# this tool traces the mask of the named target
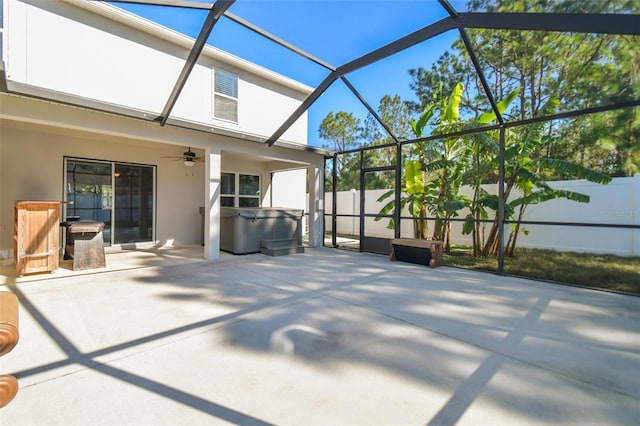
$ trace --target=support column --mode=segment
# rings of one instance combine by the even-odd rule
[[[498,248],[497,259],[498,261],[497,272],[500,276],[504,274],[504,245],[505,207],[506,203],[505,194],[505,127],[501,125],[499,135],[500,139],[499,144],[499,157],[498,196],[498,212],[497,217],[498,227]]]
[[[308,216],[309,226],[309,247],[320,247],[323,245],[324,219],[324,193],[323,189],[324,175],[324,161],[320,163],[310,165],[308,174],[309,178]]]
[[[220,258],[220,190],[221,168],[221,156],[219,148],[213,149],[206,148],[205,153],[206,157],[205,166],[205,200],[204,216],[205,220],[204,241],[204,257],[209,260],[214,260]]]
[[[631,218],[631,223],[636,226],[640,227],[640,172],[632,177],[632,193],[630,210]],[[640,256],[640,228],[634,228],[631,232],[632,238],[631,251],[630,256]]]

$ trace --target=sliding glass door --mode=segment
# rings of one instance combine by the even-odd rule
[[[103,234],[105,245],[152,241],[154,237],[154,221],[155,167],[143,165],[91,160],[66,158],[65,163],[65,175],[66,201],[71,203],[66,206],[66,219],[87,220],[105,223]]]
[[[118,244],[153,240],[153,212],[154,178],[153,167],[136,165],[128,165],[115,163],[115,179],[114,194],[115,192],[113,243]]]

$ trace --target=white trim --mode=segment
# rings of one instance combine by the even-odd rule
[[[224,171],[224,169],[221,173],[221,183],[222,181],[222,174],[228,174],[233,175],[234,183],[234,194],[220,192],[220,198],[225,197],[233,197],[234,201],[233,207],[239,208],[239,202],[241,198],[250,199],[258,199],[258,207],[262,207],[262,177],[258,174],[244,173],[240,172]],[[259,190],[257,195],[240,195],[240,175],[247,176],[258,177],[258,186]]]

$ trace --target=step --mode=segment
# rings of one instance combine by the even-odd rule
[[[298,238],[282,238],[280,239],[267,239],[261,240],[261,248],[275,249],[295,247],[298,246]]]
[[[271,256],[279,256],[300,253],[304,253],[304,246],[291,246],[293,247],[275,248],[277,249],[267,248],[262,247],[261,251],[263,254]]]

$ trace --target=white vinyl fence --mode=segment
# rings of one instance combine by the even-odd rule
[[[640,173],[633,177],[615,178],[607,185],[601,185],[582,180],[549,182],[551,187],[581,193],[590,196],[590,203],[580,203],[563,199],[555,199],[536,205],[528,205],[523,221],[536,221],[584,223],[604,225],[640,225]],[[544,248],[556,250],[605,254],[613,254],[621,256],[640,256],[640,229],[572,226],[540,225],[525,225],[528,235],[521,232],[518,238],[518,247]],[[360,192],[356,190],[337,192],[336,214],[358,216],[360,212]],[[393,238],[393,231],[386,228],[388,220],[375,221],[368,218],[365,221],[365,235]],[[358,217],[338,217],[336,226],[338,234],[359,235],[360,222]],[[375,201],[387,190],[372,190],[365,193],[365,213],[377,213],[385,203]],[[454,244],[472,245],[470,235],[462,235],[462,222],[453,222],[452,240]],[[413,237],[413,222],[408,219],[401,222],[401,237]],[[330,215],[332,211],[332,193],[325,194],[325,214]],[[332,224],[331,217],[326,215],[325,230],[330,233]],[[497,193],[497,185],[489,185],[484,188],[490,192]],[[471,197],[472,192],[470,188],[463,188],[462,192]],[[505,238],[509,237],[510,225],[505,225]],[[468,212],[462,210],[459,217],[464,218]],[[487,233],[491,225],[487,224],[485,228]],[[408,212],[403,212],[403,216],[409,216]],[[431,231],[434,223],[429,223]]]

